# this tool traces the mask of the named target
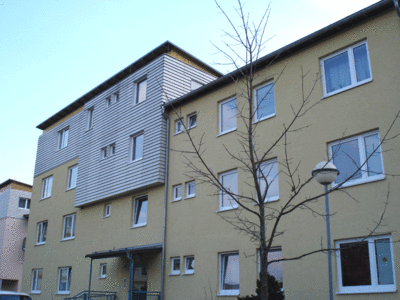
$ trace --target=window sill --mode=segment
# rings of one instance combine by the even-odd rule
[[[194,275],[194,272],[190,273],[182,273],[182,275]]]
[[[238,291],[219,291],[221,292],[215,295],[217,296],[239,296],[240,292]]]
[[[330,97],[341,93],[349,90],[360,86],[371,82],[373,81],[372,77],[371,79],[369,79],[360,83],[358,83],[354,85],[348,86],[344,88],[334,91],[326,95],[324,90],[324,96],[320,99],[322,100]]]
[[[172,276],[179,276],[180,274],[181,273],[175,274],[171,273],[167,275]]]
[[[32,291],[28,293],[31,294],[37,295],[41,294],[41,291]]]
[[[176,132],[172,135],[174,136],[178,135],[184,132],[185,131],[179,131],[181,132]]]
[[[276,113],[272,114],[271,114],[265,117],[263,117],[259,119],[254,119],[256,120],[252,123],[255,124],[261,122],[265,120],[270,119],[276,116]]]
[[[218,213],[228,211],[230,211],[238,209],[238,207],[231,207],[229,208],[224,208],[217,211],[215,212]]]
[[[373,182],[378,181],[385,180],[386,178],[384,174],[382,174],[382,175],[370,177],[366,179],[362,179],[350,181],[347,182],[340,187],[341,188],[349,187],[359,185]],[[332,184],[332,188],[334,188],[338,186],[340,184]]]
[[[216,137],[219,137],[232,132],[236,131],[237,128],[233,128],[235,129],[232,129],[228,131],[223,132],[218,134]]]
[[[180,201],[183,199],[181,198],[177,199],[175,199],[171,201],[171,203]]]
[[[51,197],[51,194],[50,196],[46,197],[40,199],[39,201],[47,199]]]
[[[72,187],[65,190],[66,192],[71,190],[76,189],[76,185],[75,187]]]
[[[190,195],[192,196],[188,196],[184,198],[184,200],[189,199],[195,198],[196,195]]]
[[[66,238],[59,241],[62,242],[73,240],[76,238],[74,237],[70,237],[72,238]]]
[[[134,163],[142,160],[144,158],[142,157],[134,160],[132,160],[128,163]]]
[[[35,246],[40,246],[45,245],[46,242],[41,242],[43,243],[36,243]]]
[[[70,293],[70,291],[63,292],[61,291],[62,292],[59,291],[55,294],[58,295],[69,295]]]
[[[105,218],[109,218],[111,216],[109,215],[105,216],[103,216],[103,220]]]
[[[129,228],[132,229],[142,227],[147,226],[147,223],[142,223],[144,224],[136,224]]]
[[[197,127],[196,126],[195,124],[194,126],[186,128],[189,130]]]
[[[98,277],[98,279],[106,279],[106,276],[102,276],[104,277]]]
[[[264,203],[265,204],[278,201],[280,200],[279,196],[278,198],[274,198],[268,199],[265,200]],[[258,203],[254,203],[253,205],[258,205]]]
[[[340,291],[335,293],[339,295],[356,294],[366,294],[385,293],[392,293],[397,292],[396,286],[388,288],[384,288],[370,289],[364,287],[363,289],[356,290]]]

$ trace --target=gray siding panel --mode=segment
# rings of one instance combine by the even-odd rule
[[[191,79],[204,83],[211,81],[214,77],[183,62],[167,55],[162,55],[145,66],[86,103],[84,110],[39,137],[35,176],[39,175],[79,156],[79,168],[77,184],[75,195],[75,206],[83,206],[97,201],[140,189],[164,183],[165,169],[166,137],[166,121],[162,115],[162,103],[168,99],[174,99],[190,91]],[[131,162],[131,136],[140,132],[144,132],[144,140],[143,159]],[[146,100],[136,105],[133,103],[135,82],[147,77],[147,87]],[[57,151],[57,133],[68,125],[70,129],[70,134],[68,147]],[[104,159],[101,158],[101,149],[113,143],[117,146],[115,155]],[[93,122],[93,127],[87,131],[87,111],[90,107],[94,109]],[[106,107],[106,98],[116,92],[119,92],[119,101]]]

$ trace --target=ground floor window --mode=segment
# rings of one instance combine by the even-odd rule
[[[43,270],[41,269],[34,269],[32,273],[32,281],[31,292],[34,293],[40,293],[41,291],[42,278],[43,274]]]
[[[239,294],[239,252],[232,252],[230,253],[224,253],[220,254],[220,294],[227,295],[235,295]]]
[[[340,249],[337,256],[337,262],[339,285],[339,292],[351,293],[385,292],[396,291],[396,287],[394,273],[394,267],[392,247],[391,237],[388,235],[384,236],[379,236],[345,240],[336,242],[336,248]]]
[[[59,268],[58,290],[58,293],[66,294],[70,293],[71,273],[71,267],[63,267]]]

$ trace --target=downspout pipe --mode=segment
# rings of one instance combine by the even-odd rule
[[[165,104],[163,107],[164,110],[162,114],[163,116],[166,120],[166,131],[167,129],[166,135],[166,139],[165,168],[164,191],[164,198],[163,217],[163,221],[162,244],[162,251],[161,278],[161,285],[160,289],[161,299],[159,300],[163,300],[164,292],[164,282],[165,260],[165,256],[166,224],[167,205],[168,185],[168,168],[169,146],[169,133],[170,129],[169,127],[170,125],[168,116],[165,112]]]
[[[399,17],[399,21],[400,19],[400,7],[399,0],[393,0],[394,6]]]
[[[132,253],[128,251],[127,252],[127,257],[129,261],[129,275],[128,292],[128,300],[132,300],[133,298],[133,291],[134,269],[134,262],[132,257]]]
[[[91,256],[90,267],[89,281],[88,290],[88,300],[90,300],[91,283],[92,275],[92,265],[93,259]]]

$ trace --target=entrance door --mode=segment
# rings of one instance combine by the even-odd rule
[[[148,267],[146,263],[142,263],[144,264],[135,264],[134,269],[134,275],[133,290],[136,291],[147,291],[147,267]]]

